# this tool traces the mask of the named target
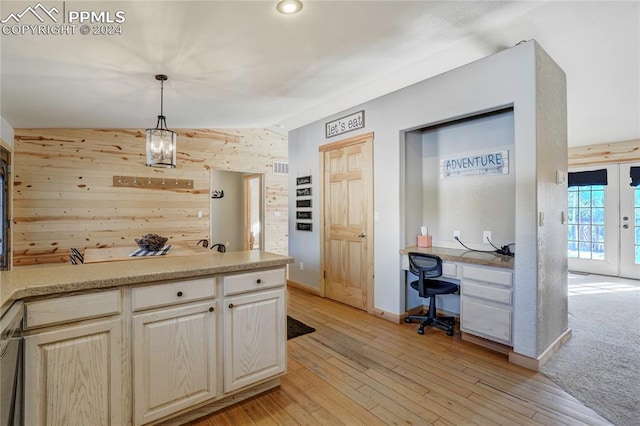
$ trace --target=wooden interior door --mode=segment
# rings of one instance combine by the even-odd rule
[[[373,203],[372,156],[373,134],[369,133],[340,141],[320,147],[322,158],[321,164],[323,180],[322,188],[321,247],[323,273],[321,291],[326,297],[373,313]]]

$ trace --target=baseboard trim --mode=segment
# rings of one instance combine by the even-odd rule
[[[404,321],[406,314],[400,315],[391,313],[380,309],[374,308],[372,314],[377,317],[394,323],[399,324]]]
[[[316,288],[290,280],[287,280],[287,286],[294,288],[300,289],[304,291],[308,292],[321,297],[320,290]]]
[[[542,354],[535,358],[530,357],[511,351],[509,354],[509,362],[513,363],[534,371],[539,371],[542,367],[571,337],[572,329],[568,328],[565,332],[560,335]]]

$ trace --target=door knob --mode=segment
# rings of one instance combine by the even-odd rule
[[[366,234],[365,233],[361,233],[359,234],[355,235],[362,238],[366,237]]]
[[[628,229],[629,227],[629,225],[628,224],[624,224],[623,227],[624,229]]]
[[[624,216],[623,219],[625,221],[627,221],[629,219],[628,216]]]

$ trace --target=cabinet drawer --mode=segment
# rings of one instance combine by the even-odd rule
[[[442,265],[442,276],[449,277],[457,277],[457,266],[455,263],[447,262],[443,262]]]
[[[282,286],[284,286],[285,280],[285,271],[283,267],[279,269],[267,270],[228,276],[224,277],[224,296],[246,292]]]
[[[512,286],[512,273],[513,272],[486,268],[472,267],[465,266],[463,269],[463,278],[474,279],[472,280],[494,283],[506,286]]]
[[[212,277],[197,279],[187,280],[137,287],[132,288],[132,309],[135,311],[173,304],[215,297],[215,278]]]
[[[471,281],[465,280],[461,287],[461,291],[464,296],[468,296],[486,299],[489,300],[509,305],[512,305],[512,290],[508,288],[488,285]]]
[[[101,317],[120,313],[121,309],[121,301],[120,290],[109,291],[90,293],[58,297],[60,298],[42,300],[25,303],[25,327],[26,329],[85,319]]]
[[[512,313],[511,309],[487,305],[463,297],[461,302],[461,330],[473,334],[503,343],[510,344],[511,340]]]

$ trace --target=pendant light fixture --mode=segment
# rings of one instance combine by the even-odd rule
[[[155,76],[156,80],[160,81],[161,85],[161,108],[155,128],[146,130],[146,166],[153,167],[159,167],[172,168],[176,166],[176,147],[177,137],[176,133],[168,129],[166,123],[166,118],[163,114],[163,94],[164,82],[169,78],[165,75],[160,74]]]

